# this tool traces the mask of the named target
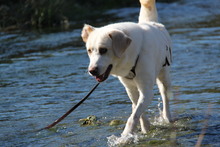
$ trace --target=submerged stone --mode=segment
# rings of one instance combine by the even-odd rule
[[[111,126],[115,126],[120,125],[124,123],[124,121],[120,120],[113,120],[108,124]]]
[[[97,117],[94,115],[90,115],[86,118],[80,119],[79,122],[81,122],[82,127],[83,126],[96,125],[100,122],[97,121]]]

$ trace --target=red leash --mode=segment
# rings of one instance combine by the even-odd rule
[[[80,105],[87,99],[98,86],[100,83],[97,83],[90,91],[86,96],[75,105],[68,111],[62,116],[58,119],[56,120],[51,124],[44,128],[43,128],[39,130],[49,129],[56,125],[57,124],[61,121],[67,116]]]

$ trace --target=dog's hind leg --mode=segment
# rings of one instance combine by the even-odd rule
[[[158,22],[158,17],[157,10],[155,2],[155,0],[139,0],[141,5],[141,7],[139,17],[139,23],[145,23],[151,21]]]
[[[163,115],[162,113],[163,119],[166,121],[164,122],[170,123],[171,119],[171,117],[169,107],[169,98],[172,97],[171,86],[170,75],[169,70],[170,72],[170,67],[168,66],[164,67],[163,68],[160,72],[158,76],[156,82],[157,80],[157,84],[162,98],[163,104]]]

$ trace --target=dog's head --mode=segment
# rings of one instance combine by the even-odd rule
[[[131,39],[123,32],[119,30],[106,27],[99,28],[95,28],[89,25],[85,25],[83,28],[81,36],[83,40],[86,44],[88,55],[90,59],[90,63],[88,69],[89,73],[93,76],[95,77],[98,82],[102,82],[107,79],[112,69],[116,63],[114,62],[118,59],[115,58],[120,58],[124,55],[123,54],[130,44],[131,43]]]

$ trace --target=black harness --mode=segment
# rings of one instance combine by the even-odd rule
[[[133,79],[136,75],[135,68],[136,68],[139,57],[139,54],[138,56],[133,67],[132,68],[129,72],[130,73],[126,76],[124,77],[128,79]]]
[[[163,67],[167,65],[168,66],[170,66],[170,64],[166,56],[165,63],[164,62]]]
[[[166,50],[169,51],[170,57],[171,58],[169,63],[169,61],[166,55],[165,62],[165,64],[164,62],[163,67],[166,66],[170,66],[170,62],[172,62],[172,57],[171,48],[167,46],[166,45]]]
[[[139,54],[138,56],[133,67],[132,68],[129,72],[127,76],[124,77],[128,79],[133,79],[136,75],[135,68],[136,68],[139,57]],[[170,63],[167,57],[165,59],[165,63],[161,66],[165,67],[166,66],[170,66]],[[171,50],[167,45],[166,49],[169,50],[170,54],[171,57]]]

